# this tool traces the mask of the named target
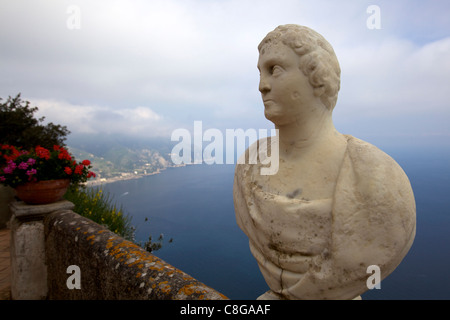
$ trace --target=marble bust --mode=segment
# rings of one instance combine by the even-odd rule
[[[250,249],[270,289],[270,296],[281,299],[352,299],[367,291],[368,266],[378,265],[382,280],[397,267],[409,250],[415,237],[416,215],[414,195],[408,178],[399,165],[388,155],[376,147],[352,136],[339,133],[334,127],[332,116],[340,87],[340,67],[333,48],[321,35],[307,27],[295,25],[278,26],[260,42],[258,66],[260,73],[259,90],[263,99],[265,117],[273,123],[278,133],[277,138],[265,143],[258,141],[246,151],[246,157],[255,157],[259,147],[279,148],[279,167],[276,173],[263,176],[260,172],[261,164],[236,164],[233,192],[237,224],[249,238]]]

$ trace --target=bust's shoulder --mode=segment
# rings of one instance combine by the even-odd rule
[[[348,146],[351,150],[354,150],[358,152],[384,152],[374,145],[370,143],[355,137],[351,135],[346,134],[342,135],[346,138]]]
[[[251,168],[255,169],[260,167],[262,162],[263,164],[268,156],[271,155],[272,145],[275,149],[276,140],[269,137],[264,137],[252,143],[238,159],[235,169],[235,172],[247,172]]]
[[[347,142],[347,154],[350,161],[354,173],[356,174],[357,184],[361,191],[365,191],[373,195],[378,194],[384,190],[389,193],[395,190],[401,190],[402,193],[412,193],[410,182],[406,174],[401,167],[393,158],[377,147],[367,142],[349,135],[345,135]]]
[[[396,167],[401,168],[394,159],[383,151],[374,145],[370,143],[357,138],[350,135],[344,135],[347,141],[347,150],[350,157],[354,164],[358,166],[372,166],[376,165],[376,167],[385,166],[385,165],[390,166],[394,165]]]

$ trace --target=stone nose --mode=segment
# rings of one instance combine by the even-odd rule
[[[261,76],[260,78],[259,87],[259,91],[263,94],[269,92],[271,88],[270,84],[265,77]]]

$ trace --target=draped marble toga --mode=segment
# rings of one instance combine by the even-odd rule
[[[280,195],[266,192],[257,182],[262,164],[240,164],[236,165],[233,191],[237,224],[248,237],[251,252],[255,258],[264,277],[271,290],[286,299],[353,299],[367,290],[368,266],[376,265],[380,268],[382,280],[393,271],[405,256],[412,244],[415,234],[415,204],[414,197],[408,177],[397,163],[389,156],[375,146],[346,134],[347,147],[332,198],[308,200],[290,195]],[[249,148],[246,156],[255,157],[262,154],[267,154],[267,150],[259,152],[258,148]],[[267,143],[259,143],[259,147],[264,148]]]

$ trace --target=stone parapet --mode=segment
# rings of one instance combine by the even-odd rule
[[[44,220],[45,230],[45,244],[48,274],[49,299],[128,299],[139,300],[143,299],[158,300],[172,299],[177,300],[218,300],[227,299],[225,296],[158,258],[135,244],[120,237],[103,227],[69,210],[63,210],[47,215]],[[66,282],[77,281],[72,275],[71,269],[76,268],[79,273],[79,289]]]
[[[67,300],[227,300],[227,297],[153,255],[137,245],[124,239],[98,224],[73,212],[73,204],[66,200],[47,205],[27,205],[22,202],[14,202],[10,205],[12,213],[11,222],[11,299],[16,300],[35,300],[42,299]]]

